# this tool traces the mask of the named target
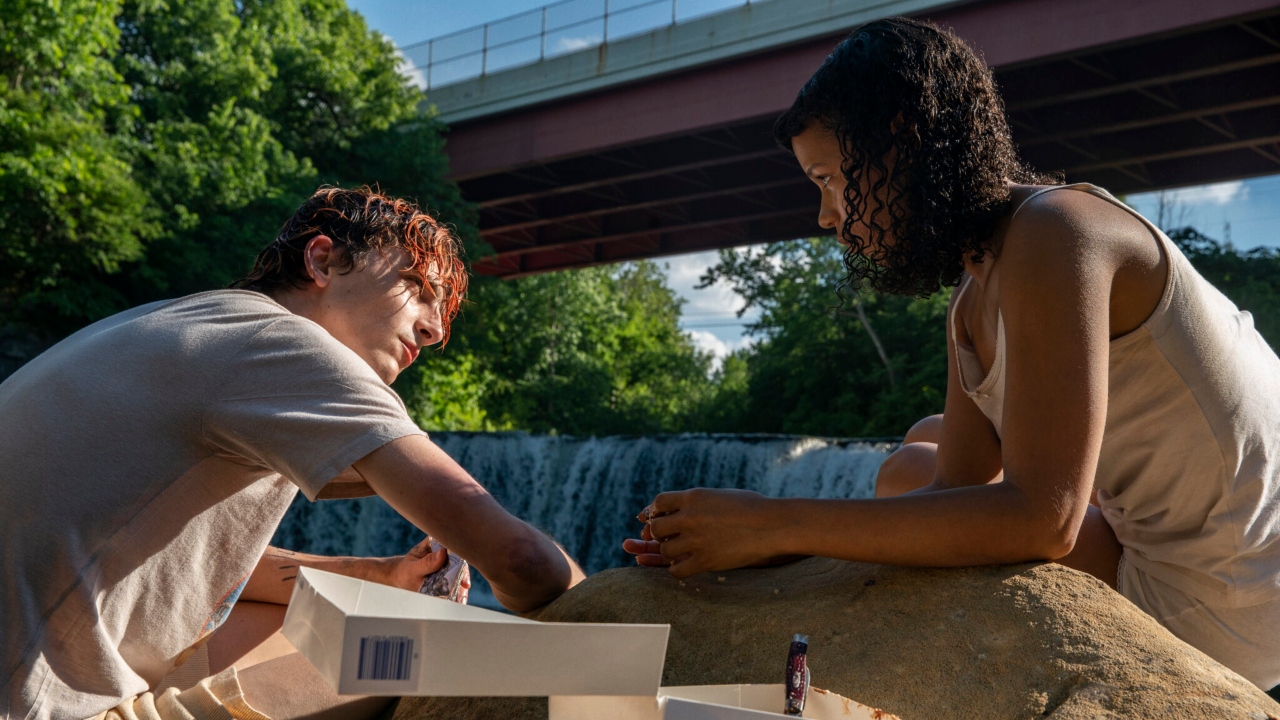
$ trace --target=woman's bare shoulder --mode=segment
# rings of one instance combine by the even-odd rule
[[[1083,264],[1096,271],[1114,271],[1135,250],[1151,252],[1155,247],[1151,233],[1140,219],[1127,210],[1093,193],[1065,187],[1032,195],[1038,188],[1031,187],[1030,197],[1018,209],[1010,221],[1001,246],[1001,262],[1007,272],[1016,269],[1034,269],[1049,272],[1056,265],[1063,270]]]

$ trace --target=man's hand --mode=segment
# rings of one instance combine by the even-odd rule
[[[386,569],[386,576],[383,584],[418,592],[427,576],[440,570],[445,566],[449,551],[442,546],[436,553],[431,551],[432,538],[427,537],[402,557],[392,559]],[[458,599],[459,603],[466,604],[471,585],[469,566],[463,569],[460,581],[462,591]]]
[[[623,549],[635,555],[638,565],[654,567],[669,566],[672,575],[683,578],[701,572],[777,564],[798,558],[781,553],[772,539],[779,526],[767,519],[768,499],[751,491],[696,488],[691,490],[660,494],[640,517],[648,519],[640,538],[624,540]]]
[[[424,578],[444,566],[448,550],[430,552],[431,538],[426,538],[403,556],[382,558],[321,556],[268,547],[255,568],[241,596],[243,600],[288,605],[300,567],[307,567],[418,592]],[[470,589],[469,573],[463,580],[463,588]],[[461,601],[465,603],[465,591]]]

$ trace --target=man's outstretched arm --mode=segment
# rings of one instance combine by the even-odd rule
[[[385,445],[354,464],[354,468],[379,495],[400,514],[456,554],[467,560],[488,579],[498,600],[509,609],[520,613],[546,604],[584,578],[582,571],[557,544],[528,524],[510,514],[460,466],[424,436],[407,436]]]
[[[289,604],[299,567],[308,567],[410,590],[418,591],[425,576],[441,568],[446,560],[446,551],[430,553],[430,537],[420,543],[403,556],[393,557],[336,557],[312,555],[269,546],[260,558],[241,595],[240,600],[282,604]]]

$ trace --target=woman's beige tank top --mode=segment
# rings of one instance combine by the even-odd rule
[[[1139,328],[1110,342],[1108,411],[1095,483],[1102,511],[1125,549],[1126,558],[1143,571],[1206,602],[1243,606],[1280,596],[1280,360],[1254,328],[1252,319],[1201,277],[1173,242],[1159,229],[1101,188],[1086,183],[1041,189],[1026,199],[1015,211],[1040,194],[1060,189],[1088,192],[1134,214],[1150,229],[1170,262],[1164,292],[1156,310]],[[948,321],[962,387],[1001,434],[1005,376],[1005,336],[1002,318],[998,316],[996,355],[991,369],[976,387],[971,383],[983,374],[974,349],[956,343],[954,312]],[[972,279],[968,277],[957,293],[964,293]]]

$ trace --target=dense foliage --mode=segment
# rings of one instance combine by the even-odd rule
[[[944,322],[948,293],[917,299],[869,294],[840,304],[836,292],[844,276],[838,244],[824,238],[770,244],[758,250],[725,251],[703,281],[728,283],[762,314],[750,328],[758,342],[729,356],[709,375],[710,362],[678,328],[680,304],[653,263],[555,273],[510,282],[478,280],[449,348],[422,358],[397,384],[420,423],[429,428],[474,430],[514,428],[576,434],[638,433],[668,431],[773,432],[839,436],[898,436],[918,418],[941,411],[946,379]]]
[[[381,183],[468,228],[470,215],[452,183],[445,182],[441,127],[416,111],[421,95],[398,73],[395,47],[338,0],[129,0],[125,2],[22,0],[3,19],[0,70],[6,78],[0,101],[0,256],[8,268],[0,287],[0,322],[56,336],[133,304],[222,286],[239,277],[292,210],[321,183],[346,184]]]
[[[422,95],[398,72],[395,48],[339,0],[12,0],[0,20],[0,337],[0,377],[58,336],[134,304],[223,286],[242,275],[291,211],[320,184],[373,185],[416,201],[458,229],[474,256],[480,252],[473,212],[447,179],[443,126],[418,110]],[[750,328],[756,343],[725,358],[717,370],[679,328],[681,304],[653,262],[557,273],[509,281],[477,277],[448,347],[426,353],[396,384],[415,418],[428,429],[517,429],[580,434],[637,433],[692,430],[863,436],[899,435],[919,417],[941,411],[946,377],[944,323],[947,293],[917,300],[871,293],[841,299],[836,293],[845,272],[836,242],[810,238],[721,254],[704,283],[726,283],[762,314]],[[1201,272],[1253,317],[1272,346],[1280,344],[1280,254],[1273,250],[1235,251],[1185,227],[1170,233]]]
[[[68,329],[124,307],[124,300],[100,279],[141,258],[145,241],[155,234],[154,214],[133,174],[129,158],[129,142],[112,128],[131,122],[133,112],[128,89],[109,61],[118,41],[114,6],[92,0],[15,0],[7,4],[0,26],[0,239],[0,325],[23,318],[38,328]]]
[[[923,299],[868,293],[853,298],[836,295],[844,276],[840,246],[828,237],[769,244],[745,252],[721,251],[720,262],[703,277],[703,285],[725,281],[752,306],[760,307],[761,317],[749,329],[760,341],[726,360],[717,378],[715,401],[707,404],[701,423],[711,429],[752,432],[775,432],[841,436],[900,436],[918,418],[942,411],[946,381],[945,317],[949,291]]]
[[[506,281],[478,278],[468,307],[455,325],[457,334],[446,349],[425,355],[397,384],[422,426],[443,429],[523,429],[578,434],[642,433],[692,429],[690,422],[700,401],[708,394],[710,356],[699,352],[678,326],[681,304],[654,263],[638,263],[615,268],[591,268]]]
[[[241,276],[293,209],[320,184],[375,185],[392,194],[412,198],[454,227],[476,254],[474,213],[446,177],[442,126],[419,112],[420,92],[398,72],[396,49],[340,0],[127,0],[114,2],[19,0],[0,24],[0,257],[6,268],[0,289],[0,340],[37,336],[51,341],[89,322],[139,303],[225,286]],[[428,354],[397,384],[415,416],[428,428],[519,428],[576,433],[647,432],[682,428],[707,386],[708,359],[678,328],[680,304],[652,263],[613,269],[594,269],[507,282],[478,279],[449,349]]]

